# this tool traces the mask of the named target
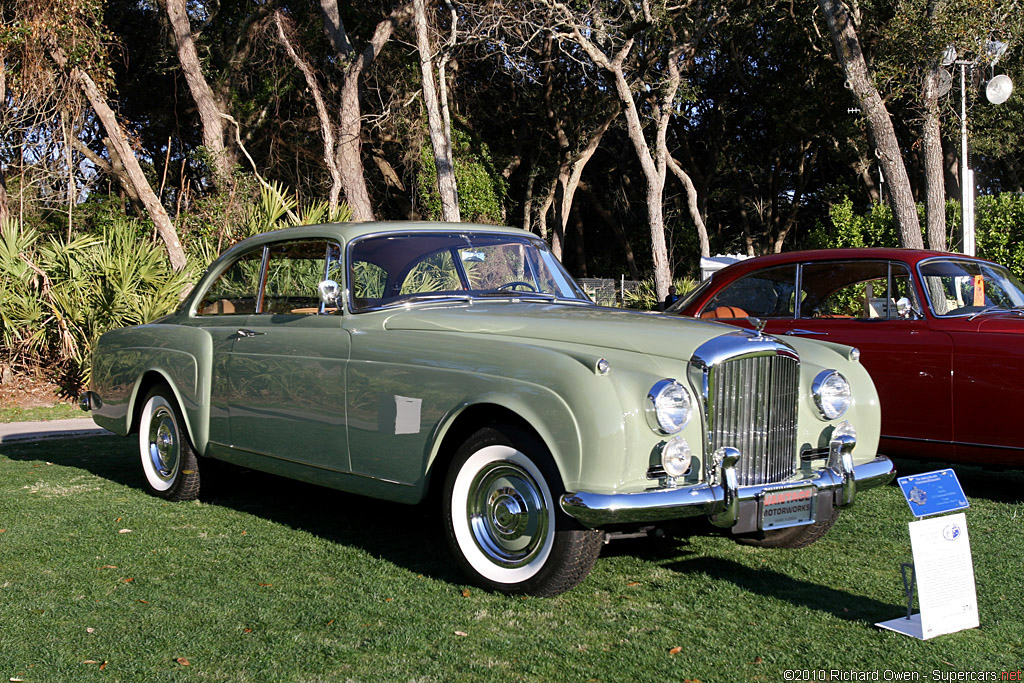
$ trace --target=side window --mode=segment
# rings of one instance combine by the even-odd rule
[[[329,250],[338,248],[324,240],[310,240],[275,244],[268,248],[267,270],[263,296],[262,314],[315,314],[321,312],[318,285],[326,276],[326,266]]]
[[[902,296],[908,298],[913,306],[917,304],[908,270],[904,264],[881,261],[842,261],[803,264],[801,318],[844,318],[864,320],[885,319],[899,318],[896,303]]]
[[[921,311],[923,310],[917,295],[909,269],[905,264],[899,263],[893,263],[891,266],[891,288],[892,307],[889,312],[889,318],[897,318],[899,315],[895,308],[895,303],[905,297],[910,303],[913,311]]]
[[[202,316],[215,315],[246,315],[255,313],[258,294],[258,286],[262,261],[263,249],[260,248],[245,254],[238,259],[213,282],[198,305],[197,314]]]
[[[755,317],[774,318],[794,316],[794,299],[796,276],[796,264],[762,270],[743,277],[728,286],[720,292],[708,303],[700,314],[701,318],[716,318]]]

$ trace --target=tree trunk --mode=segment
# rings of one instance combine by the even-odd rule
[[[877,148],[879,158],[885,178],[889,185],[889,198],[901,245],[906,248],[924,248],[916,206],[899,144],[895,134],[890,115],[877,89],[872,82],[852,19],[842,0],[819,0],[819,4],[826,18],[837,54],[849,84],[867,120],[869,130]]]
[[[548,231],[547,226],[547,215],[554,203],[560,181],[556,178],[551,181],[543,201],[537,211],[538,225],[542,238],[546,239]],[[556,258],[561,260],[563,256],[564,227],[560,220],[556,220],[554,228],[551,234],[551,249]]]
[[[452,222],[461,221],[450,136],[439,104],[433,66],[433,53],[430,43],[424,0],[413,0],[414,22],[421,74],[422,91],[427,114],[429,134],[432,147],[437,179],[437,187],[441,201],[442,220]]]
[[[331,179],[331,186],[329,192],[329,207],[332,214],[337,210],[343,185],[341,173],[335,156],[336,140],[333,124],[313,69],[295,50],[285,31],[284,22],[280,11],[274,11],[274,19],[278,39],[282,44],[293,62],[303,75],[313,98],[322,135],[324,154],[324,161]]]
[[[9,205],[9,201],[5,179],[5,177],[2,166],[0,164],[0,225],[10,217]]]
[[[705,223],[699,209],[697,191],[690,177],[676,160],[666,153],[666,157],[670,169],[683,185],[686,191],[688,209],[691,219],[694,223],[698,234],[700,253],[702,257],[710,257],[710,243]]]
[[[562,187],[559,208],[559,218],[564,235],[567,226],[576,190],[579,185],[583,171],[586,165],[596,152],[605,133],[618,115],[616,110],[607,115],[590,137],[585,148],[570,158],[563,166],[564,172],[560,169],[559,180]]]
[[[354,48],[349,41],[341,18],[337,0],[320,0],[320,8],[324,17],[325,31],[337,55],[347,56],[354,52]]]
[[[800,160],[798,164],[798,170],[789,209],[784,218],[781,214],[774,219],[778,226],[773,242],[773,253],[781,253],[785,239],[795,226],[797,221],[797,217],[808,182],[811,171],[815,166],[818,150],[813,141],[808,140],[801,142],[800,151]],[[814,146],[814,150],[807,156],[812,146]]]
[[[9,201],[5,179],[3,165],[0,163],[0,224],[9,217]],[[4,50],[0,48],[0,110],[2,110],[6,102],[6,54]]]
[[[210,87],[202,69],[186,9],[186,0],[161,0],[169,18],[177,47],[178,58],[192,97],[196,104],[201,123],[203,144],[211,156],[217,177],[213,180],[218,184],[222,183],[231,172],[234,160],[227,150],[225,144],[226,121],[220,115],[224,108]]]
[[[925,75],[923,91],[924,119],[922,125],[922,147],[925,181],[926,234],[929,249],[946,251],[946,234],[944,161],[941,137],[938,87],[938,75],[941,67],[934,65]]]
[[[105,97],[88,74],[76,66],[70,70],[70,78],[85,94],[107,134],[106,141],[110,148],[112,157],[116,154],[123,165],[126,184],[130,184],[140,199],[156,228],[168,251],[170,263],[175,270],[183,270],[186,265],[186,257],[175,228],[166,211],[146,179],[141,167],[127,139]],[[60,47],[50,47],[49,51],[54,60],[62,69],[67,66],[67,57]]]
[[[664,227],[663,195],[666,176],[666,157],[662,153],[668,147],[664,142],[668,118],[668,112],[662,112],[656,121],[658,142],[653,149],[659,153],[658,159],[654,157],[645,137],[643,126],[629,83],[626,78],[623,63],[634,45],[634,39],[628,40],[616,56],[611,60],[587,39],[578,27],[574,27],[574,36],[576,41],[596,64],[612,76],[617,94],[625,113],[628,136],[632,143],[646,181],[646,202],[657,298],[661,301],[667,296],[672,277],[668,256]],[[675,93],[670,84],[664,84],[662,91],[662,102],[669,91],[668,100],[674,99]],[[667,61],[673,65],[678,54],[672,51]]]
[[[337,166],[341,176],[346,199],[352,212],[352,221],[373,221],[375,217],[366,182],[361,153],[361,111],[360,82],[364,73],[391,37],[398,22],[407,17],[411,9],[410,4],[403,4],[393,10],[388,17],[378,23],[369,43],[355,58],[345,72],[340,95],[338,138],[335,155]],[[321,7],[326,18],[331,11],[337,13],[336,0],[321,0]],[[344,59],[350,55],[340,50],[348,41],[335,42],[334,47]],[[327,32],[333,37],[337,35],[345,36],[344,28],[338,18],[337,33]]]

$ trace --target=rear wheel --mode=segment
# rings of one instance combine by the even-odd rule
[[[738,542],[747,545],[769,548],[789,548],[793,549],[807,547],[822,538],[832,527],[838,518],[840,510],[834,506],[829,516],[822,520],[811,524],[765,531],[750,535],[737,537]]]
[[[165,385],[151,390],[145,399],[139,426],[139,444],[141,461],[147,488],[151,493],[165,499],[177,501],[194,499],[198,497],[200,485],[199,462],[184,426],[184,421],[173,394]]]
[[[534,437],[514,428],[494,426],[481,429],[468,439],[458,451],[447,475],[444,493],[444,508],[448,538],[459,565],[475,582],[489,589],[507,593],[526,593],[545,596],[556,595],[572,588],[587,576],[598,556],[603,540],[603,532],[582,528],[559,508],[557,501],[563,490],[548,450]]]

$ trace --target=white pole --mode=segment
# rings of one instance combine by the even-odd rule
[[[961,143],[962,147],[961,170],[961,181],[962,199],[961,203],[963,236],[963,253],[970,255],[975,255],[974,207],[974,191],[973,172],[968,165],[968,151],[966,105],[966,63],[961,61]]]

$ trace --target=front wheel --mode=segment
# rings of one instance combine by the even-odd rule
[[[184,421],[173,394],[167,387],[158,387],[148,393],[143,407],[139,427],[139,442],[141,462],[147,489],[153,494],[165,499],[175,501],[192,500],[198,497],[200,485],[199,463],[184,426]]]
[[[515,429],[504,427],[488,427],[478,431],[464,443],[457,453],[446,478],[444,496],[444,510],[449,541],[460,567],[477,583],[489,589],[505,593],[527,593],[543,596],[557,595],[575,586],[587,576],[598,556],[603,540],[603,532],[582,528],[558,507],[557,500],[562,491],[559,478],[546,448],[534,437]]]

